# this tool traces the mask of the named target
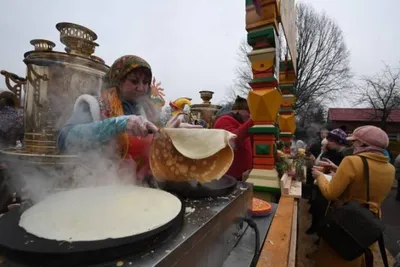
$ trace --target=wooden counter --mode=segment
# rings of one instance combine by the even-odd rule
[[[277,209],[267,236],[261,251],[257,267],[294,267],[296,262],[297,231],[298,200],[290,197],[281,197]]]

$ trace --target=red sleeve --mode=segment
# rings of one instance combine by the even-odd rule
[[[233,118],[229,116],[222,116],[224,117],[220,117],[216,122],[215,121],[214,128],[219,129],[223,129],[228,131],[236,135],[237,135],[236,141],[239,143],[243,142],[246,138],[250,136],[249,132],[248,134],[248,129],[254,125],[253,121],[250,119],[243,124],[241,124],[238,122]]]

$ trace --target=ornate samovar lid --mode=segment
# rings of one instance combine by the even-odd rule
[[[99,46],[95,41],[97,37],[96,33],[89,29],[83,26],[77,24],[65,22],[61,22],[56,25],[56,29],[60,31],[60,41],[66,46],[65,51],[68,53],[80,55],[89,57],[95,52],[95,47]]]

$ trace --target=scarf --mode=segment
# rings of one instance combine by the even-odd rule
[[[384,154],[384,149],[380,147],[374,146],[370,145],[372,146],[367,146],[355,147],[353,153],[356,154],[363,153],[367,152],[378,153]]]
[[[124,115],[124,113],[122,103],[120,96],[116,87],[114,87],[106,90],[102,93],[102,97],[105,102],[108,106],[109,110],[109,114],[108,116],[109,118],[116,117]],[[128,149],[129,143],[129,139],[128,135],[125,131],[117,137],[117,140],[119,152],[120,157],[123,159],[126,157]]]
[[[107,117],[111,118],[126,115],[140,115],[152,122],[155,123],[158,121],[157,109],[152,101],[149,96],[144,96],[138,99],[136,109],[136,114],[125,113],[124,110],[122,101],[117,87],[113,87],[102,92],[102,97],[104,101],[108,107],[109,113]],[[121,158],[125,159],[127,155],[129,144],[129,136],[126,132],[121,134],[117,137],[118,151]]]

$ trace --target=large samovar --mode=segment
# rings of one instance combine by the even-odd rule
[[[211,100],[214,93],[215,92],[209,91],[200,91],[200,96],[204,103],[200,104],[195,104],[191,105],[190,109],[193,117],[196,119],[200,119],[205,120],[209,128],[212,128],[217,112],[223,107],[219,105],[217,105],[211,104]]]
[[[48,40],[36,39],[30,42],[35,49],[24,54],[24,62],[27,66],[26,79],[5,71],[0,72],[5,76],[8,89],[12,91],[20,101],[23,96],[24,120],[24,139],[22,148],[10,148],[0,152],[9,160],[17,159],[19,163],[34,163],[40,165],[60,165],[78,162],[78,157],[74,155],[60,155],[57,146],[57,138],[59,131],[72,114],[74,103],[78,96],[82,94],[98,95],[102,87],[102,79],[109,68],[100,57],[92,55],[98,45],[95,41],[98,36],[88,28],[72,23],[59,23],[55,26],[60,33],[60,40],[65,46],[65,52],[52,51],[56,44]]]

